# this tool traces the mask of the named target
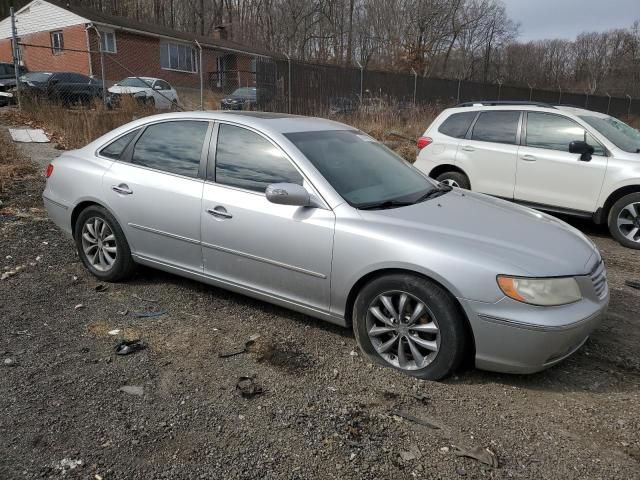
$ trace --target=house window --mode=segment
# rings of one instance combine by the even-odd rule
[[[188,45],[166,42],[162,42],[160,46],[161,54],[161,67],[164,69],[176,70],[194,73],[198,71],[197,62],[196,50]]]
[[[51,46],[53,54],[59,54],[63,53],[64,46],[63,35],[63,31],[56,31],[51,33]]]
[[[107,53],[116,53],[116,43],[115,32],[111,31],[100,31],[100,51]]]

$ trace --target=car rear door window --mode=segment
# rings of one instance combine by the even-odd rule
[[[464,112],[460,113],[455,113],[450,116],[442,123],[438,129],[439,132],[445,135],[456,138],[464,138],[468,130],[476,116],[478,112]]]
[[[569,152],[569,144],[573,141],[585,141],[590,145],[594,147],[594,154],[599,155],[604,155],[604,149],[582,126],[570,119],[559,115],[535,112],[528,112],[527,116],[526,139],[526,145],[530,147],[541,148]]]
[[[516,143],[517,134],[520,115],[520,111],[487,111],[480,114],[473,128],[471,139],[473,140],[497,143],[514,144]]]
[[[112,142],[101,150],[100,153],[102,156],[116,160],[121,158],[124,151],[128,145],[135,137],[139,131],[139,129],[137,129],[124,135]]]
[[[247,129],[222,123],[219,128],[218,139],[216,151],[215,178],[209,171],[209,179],[221,184],[263,193],[268,185],[274,183],[288,183],[303,184],[303,177],[279,148],[275,146],[261,136]]]
[[[192,177],[197,177],[198,175],[203,146],[208,127],[208,122],[202,121],[176,121],[154,124],[147,127],[135,144],[130,163],[171,173]]]

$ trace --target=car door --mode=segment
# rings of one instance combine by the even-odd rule
[[[465,171],[470,180],[472,190],[479,192],[502,197],[512,199],[515,185],[516,167],[521,116],[521,112],[513,110],[490,110],[481,112],[470,129],[465,138],[461,140],[456,155],[456,164]]]
[[[194,271],[202,272],[202,251],[200,245],[200,216],[203,186],[204,159],[212,126],[209,121],[189,120],[176,120],[153,123],[145,127],[127,147],[121,158],[117,158],[103,178],[104,197],[125,233],[133,253],[141,258]],[[109,153],[103,150],[100,155],[112,158]]]
[[[156,109],[168,109],[171,104],[171,100],[168,95],[169,93],[166,87],[167,83],[161,80],[156,80],[153,84],[151,89],[151,93],[154,99]]]
[[[323,311],[328,311],[330,302],[330,278],[335,214],[327,207],[302,207],[274,204],[268,201],[264,193],[268,184],[281,182],[298,183],[314,194],[313,188],[278,145],[255,131],[225,123],[219,123],[212,143],[202,204],[202,239],[205,273],[232,284],[240,285],[255,291]]]
[[[526,115],[523,131],[523,143],[519,149],[515,196],[516,200],[586,212],[596,211],[597,200],[604,180],[608,160],[605,148],[579,124],[572,119],[558,114],[529,111]],[[579,154],[569,153],[569,142],[576,141],[586,141],[595,148],[594,154],[589,161],[582,161]]]

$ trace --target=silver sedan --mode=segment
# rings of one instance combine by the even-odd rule
[[[91,273],[105,282],[127,279],[139,263],[262,299],[327,321],[352,328],[361,350],[375,361],[419,378],[440,379],[454,371],[468,357],[477,367],[502,372],[529,373],[545,369],[575,352],[599,324],[609,299],[605,268],[595,245],[574,228],[550,216],[500,200],[435,183],[368,135],[347,125],[322,119],[253,112],[190,112],[147,117],[118,128],[81,149],[64,153],[48,167],[44,202],[51,219],[74,239],[82,262]]]

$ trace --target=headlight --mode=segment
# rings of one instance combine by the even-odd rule
[[[524,303],[541,306],[552,306],[563,305],[579,301],[582,297],[579,287],[575,279],[571,277],[557,278],[532,278],[510,277],[501,275],[497,277],[497,281],[500,288],[505,295],[513,299]]]

